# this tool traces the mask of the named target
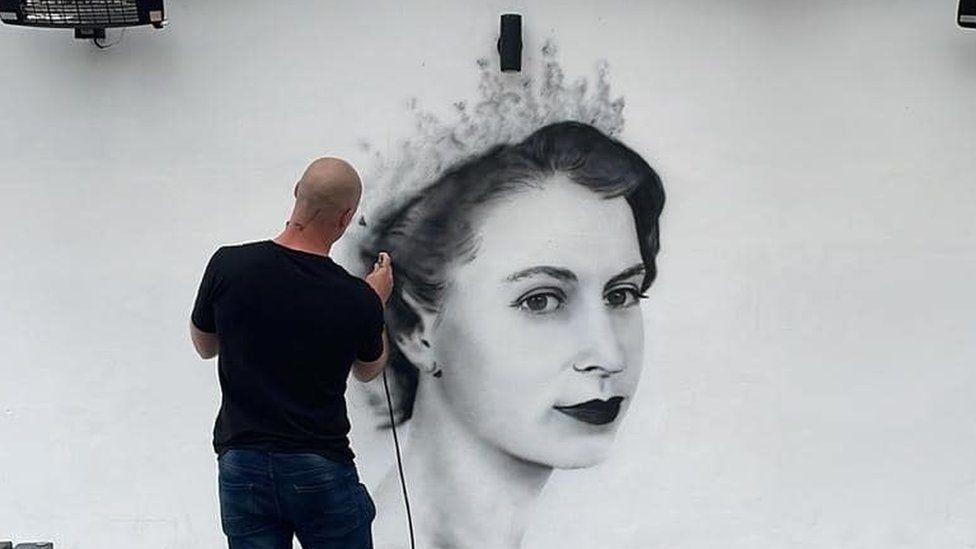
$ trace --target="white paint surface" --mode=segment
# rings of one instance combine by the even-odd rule
[[[474,94],[475,58],[491,53],[499,11],[524,13],[527,67],[544,38],[556,38],[568,76],[589,75],[598,58],[610,61],[614,91],[627,97],[625,140],[661,171],[668,192],[659,280],[646,307],[648,364],[611,458],[598,468],[556,474],[546,489],[525,543],[528,548],[963,548],[976,546],[976,290],[976,108],[976,34],[954,27],[955,1],[801,1],[435,2],[276,3],[170,0],[167,30],[130,29],[119,46],[102,52],[61,32],[0,27],[3,113],[0,141],[0,539],[52,539],[58,547],[220,547],[210,430],[219,398],[213,364],[196,360],[187,337],[187,316],[205,259],[218,244],[272,236],[284,221],[292,184],[309,158],[330,152],[365,165],[360,139],[385,147],[410,133],[404,100],[413,95],[435,111]],[[390,444],[354,431],[363,476],[372,483],[390,462]]]

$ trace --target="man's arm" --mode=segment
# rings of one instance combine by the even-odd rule
[[[386,331],[384,330],[382,335],[383,349],[381,355],[375,361],[365,362],[358,360],[354,361],[352,368],[352,372],[355,378],[361,382],[368,382],[377,377],[383,371],[387,364],[389,356],[388,349],[389,349]]]
[[[205,332],[201,330],[191,321],[190,328],[191,339],[196,351],[202,359],[210,359],[217,355],[219,351],[219,343],[216,334]]]
[[[196,351],[203,359],[213,358],[219,351],[219,345],[216,334],[216,324],[214,314],[214,291],[217,283],[218,259],[222,249],[218,249],[211,257],[204,272],[190,316],[190,330],[191,340]]]
[[[392,292],[393,284],[392,260],[387,252],[380,252],[371,272],[364,279],[379,299],[379,306],[375,309],[370,330],[371,335],[366,341],[366,346],[359,351],[360,356],[371,358],[376,355],[376,334],[380,335],[379,342],[382,347],[379,355],[375,360],[369,361],[361,360],[357,357],[352,366],[352,372],[355,378],[362,382],[367,382],[375,378],[381,373],[388,363],[389,347],[383,312]]]

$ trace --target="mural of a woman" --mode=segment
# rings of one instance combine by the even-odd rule
[[[396,288],[388,309],[388,330],[395,350],[388,372],[397,400],[396,421],[409,427],[403,459],[419,547],[518,547],[526,527],[526,514],[554,469],[590,467],[604,459],[633,395],[642,369],[644,338],[640,301],[656,275],[655,258],[659,248],[658,220],[665,200],[660,177],[637,153],[589,124],[560,121],[538,129],[519,143],[501,145],[460,163],[373,222],[360,251],[363,262],[370,261],[378,250],[390,250],[396,266]],[[395,470],[375,490],[379,513],[375,535],[380,548],[406,543],[404,512]]]

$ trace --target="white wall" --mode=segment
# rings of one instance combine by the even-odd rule
[[[662,172],[668,194],[659,280],[648,305],[650,354],[643,381],[611,459],[597,469],[557,474],[545,492],[525,547],[636,548],[874,547],[959,548],[976,545],[976,337],[976,211],[976,108],[976,34],[954,28],[954,0],[627,2],[336,2],[170,1],[167,30],[130,29],[119,46],[101,51],[62,32],[0,28],[3,117],[0,145],[0,539],[53,539],[58,547],[220,547],[210,430],[219,397],[213,363],[197,361],[186,338],[187,315],[205,259],[219,243],[269,237],[284,221],[291,185],[307,160],[328,152],[367,165],[359,140],[387,147],[410,132],[404,101],[413,95],[435,111],[474,94],[476,58],[491,53],[499,11],[522,11],[529,51],[555,37],[568,75],[590,75],[598,58],[610,61],[614,91],[627,97],[625,140]],[[361,469],[374,480],[387,450],[363,439]]]

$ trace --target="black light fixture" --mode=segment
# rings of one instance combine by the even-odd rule
[[[959,26],[969,28],[976,28],[976,0],[960,0],[957,21]]]
[[[0,0],[0,20],[7,24],[32,27],[63,29],[74,29],[76,39],[105,38],[105,29],[112,28],[151,25],[156,28],[162,28],[166,23],[164,13],[163,0]]]
[[[522,26],[522,19],[520,14],[508,13],[501,15],[500,32],[497,46],[500,57],[500,67],[503,72],[519,72],[521,68],[522,38],[521,32]]]

